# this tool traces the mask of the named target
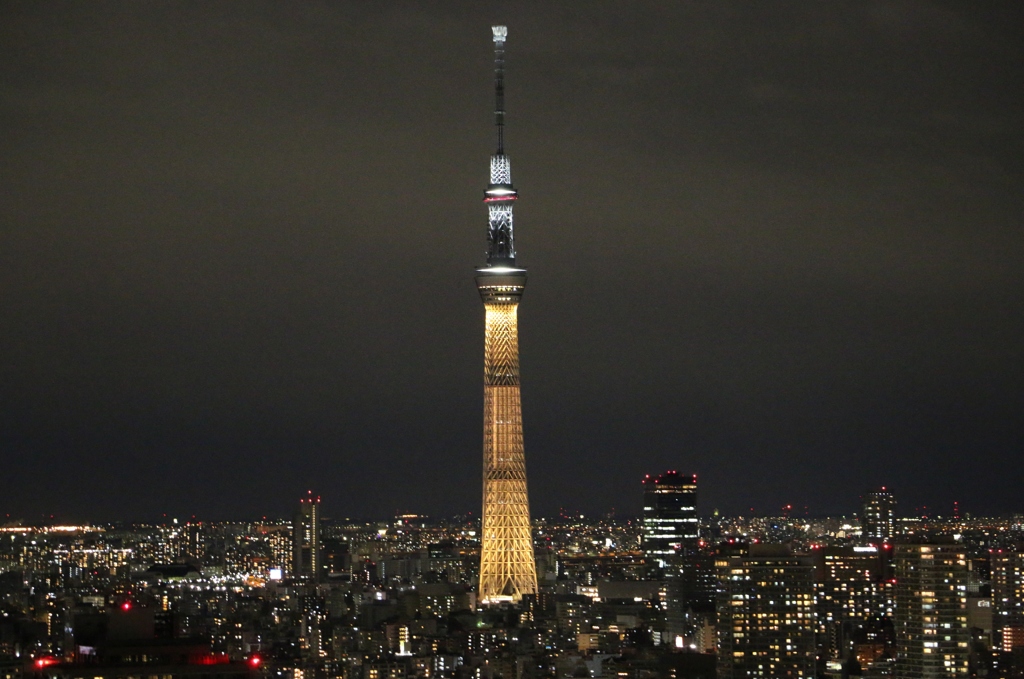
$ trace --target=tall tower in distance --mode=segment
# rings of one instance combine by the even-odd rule
[[[510,162],[504,151],[504,49],[507,32],[506,26],[492,26],[495,55],[495,74],[497,150],[490,160],[490,182],[484,196],[489,218],[487,264],[477,270],[476,281],[485,309],[484,418],[483,429],[483,500],[479,600],[485,604],[519,601],[523,595],[537,593],[537,581],[529,509],[523,439],[518,348],[517,309],[526,284],[526,270],[517,267],[513,236],[513,206],[518,194],[512,186]]]
[[[320,496],[312,496],[312,491],[308,491],[307,497],[300,499],[300,506],[293,523],[293,575],[310,577],[315,581],[319,578],[321,567],[320,523]]]

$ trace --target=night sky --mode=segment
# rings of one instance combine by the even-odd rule
[[[105,520],[195,515],[206,520],[288,515],[308,488],[320,493],[327,516],[387,517],[397,510],[438,516],[480,510],[483,314],[472,271],[485,260],[487,156],[493,152],[491,23],[507,23],[507,145],[520,198],[516,208],[517,260],[531,272],[520,314],[524,423],[533,515],[640,511],[642,475],[672,469],[699,474],[701,513],[772,513],[787,502],[812,515],[852,513],[869,487],[890,485],[903,512],[949,513],[954,500],[973,514],[1024,511],[1024,2],[709,3],[253,2],[1,3],[0,21],[0,517]]]

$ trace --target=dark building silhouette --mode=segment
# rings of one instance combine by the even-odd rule
[[[320,497],[312,495],[311,490],[306,497],[300,500],[300,506],[293,524],[293,575],[309,577],[315,579],[319,578],[322,564],[320,526]]]
[[[699,612],[710,613],[714,607],[715,580],[713,561],[702,553],[697,512],[697,476],[668,471],[656,476],[647,475],[643,481],[644,490],[642,547],[647,562],[658,567],[665,580],[666,634],[669,643],[675,646],[681,644],[684,637],[694,637],[696,629],[703,621],[693,613]]]
[[[642,545],[645,557],[661,566],[666,566],[666,559],[684,552],[696,550],[699,546],[699,520],[697,514],[697,475],[683,475],[673,470],[653,477],[648,475],[643,479],[644,493]]]

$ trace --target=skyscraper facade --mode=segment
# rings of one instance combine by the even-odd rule
[[[517,266],[513,228],[513,205],[518,196],[512,184],[510,162],[504,150],[504,52],[507,30],[505,26],[494,26],[495,74],[497,149],[490,161],[490,180],[484,199],[489,211],[487,264],[477,270],[476,283],[485,308],[483,476],[483,501],[479,598],[484,604],[520,600],[523,595],[537,593],[537,580],[528,499],[522,424],[518,347],[517,309],[526,284],[526,270]]]
[[[931,679],[967,676],[970,635],[967,623],[967,555],[962,545],[951,544],[896,544],[894,557],[896,586],[895,627],[897,643],[896,675],[902,679]]]
[[[684,475],[672,470],[653,477],[648,474],[643,481],[644,489],[642,546],[646,557],[664,568],[667,559],[689,551],[696,550],[699,544],[699,523],[696,506],[697,496],[697,479],[695,475]]]
[[[799,677],[814,677],[816,665],[813,567],[809,558],[792,555],[786,547],[775,545],[752,545],[748,554],[722,557],[715,561],[719,577],[717,634],[718,640],[717,678],[721,679]]]
[[[993,606],[993,628],[998,644],[1009,652],[1016,645],[1024,645],[1024,551],[1018,548],[1005,548],[993,549],[990,554],[991,574],[991,590]]]
[[[300,506],[293,523],[293,576],[303,576],[318,579],[321,568],[320,503],[320,497],[312,495],[311,490],[306,497],[300,499]]]
[[[894,610],[893,583],[884,578],[883,550],[873,545],[845,545],[841,546],[816,546],[812,551],[815,567],[815,601],[820,649],[829,661],[842,661],[855,651],[854,644],[858,639],[865,643],[875,645],[884,644],[886,628],[880,624],[881,620],[891,618]]]
[[[891,491],[884,487],[869,492],[865,495],[861,514],[862,536],[866,542],[882,542],[891,540],[896,533],[895,514],[895,500]]]
[[[642,546],[646,562],[657,567],[665,581],[665,632],[670,644],[682,648],[685,638],[693,636],[703,620],[690,614],[699,612],[713,613],[716,584],[713,560],[701,552],[697,506],[697,475],[680,474],[673,470],[656,476],[647,475],[643,481],[644,492]]]

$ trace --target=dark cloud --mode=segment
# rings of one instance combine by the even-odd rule
[[[771,510],[787,501],[819,513],[851,511],[865,487],[891,484],[905,507],[961,505],[977,512],[1018,510],[1024,403],[1022,230],[1024,16],[1016,3],[672,4],[437,4],[411,3],[200,3],[4,4],[0,18],[0,448],[6,461],[0,510],[28,517],[50,512],[99,519],[173,513],[220,517],[286,513],[298,492],[315,486],[332,514],[377,516],[396,509],[445,514],[479,507],[482,314],[471,271],[483,259],[485,212],[479,202],[491,145],[489,23],[509,23],[509,148],[519,191],[517,246],[532,278],[521,312],[525,422],[534,509],[638,510],[641,474],[674,467],[700,473],[704,508]]]

